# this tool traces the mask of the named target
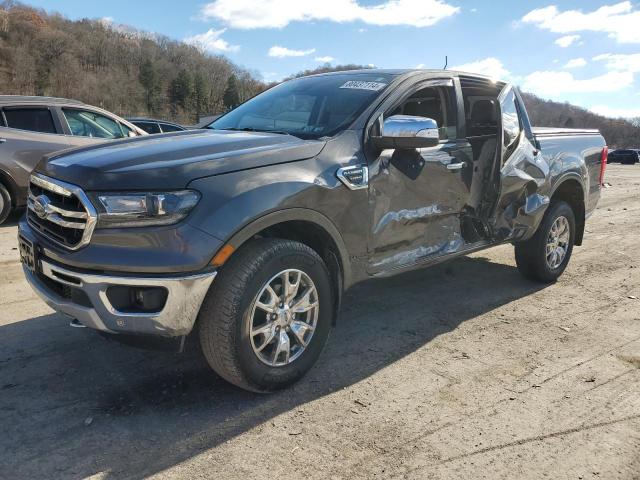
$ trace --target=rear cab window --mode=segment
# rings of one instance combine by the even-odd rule
[[[51,112],[48,108],[38,107],[4,107],[4,116],[6,120],[6,126],[10,128],[42,133],[58,134]]]

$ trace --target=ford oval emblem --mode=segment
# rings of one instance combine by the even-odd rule
[[[51,202],[50,202],[49,198],[45,195],[40,195],[34,199],[33,204],[33,208],[35,213],[39,218],[44,219],[47,217],[50,212],[49,206]]]

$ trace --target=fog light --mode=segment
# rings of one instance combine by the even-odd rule
[[[168,294],[167,290],[163,287],[139,287],[117,286],[112,286],[107,289],[107,297],[113,308],[122,313],[151,313],[160,312],[165,306]]]

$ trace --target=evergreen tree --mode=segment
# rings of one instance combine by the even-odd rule
[[[170,91],[171,102],[181,107],[185,110],[189,109],[193,93],[193,84],[191,76],[187,70],[183,69],[179,71],[179,72],[176,78],[171,82]]]
[[[161,79],[159,74],[153,63],[149,58],[142,63],[140,68],[139,79],[140,82],[145,91],[147,112],[153,113],[157,111],[159,102],[159,97],[161,90]]]
[[[223,102],[226,109],[229,110],[237,106],[240,102],[240,96],[239,94],[236,76],[233,74],[228,77],[227,85],[223,97]]]
[[[207,84],[207,80],[204,74],[200,71],[196,71],[193,77],[193,105],[197,120],[200,114],[207,113],[209,101],[208,94],[209,89]]]

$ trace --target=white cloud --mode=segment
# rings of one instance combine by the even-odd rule
[[[423,69],[427,66],[423,63],[419,63],[421,64],[417,64],[414,68],[415,69]]]
[[[233,52],[238,51],[240,47],[237,45],[231,45],[225,40],[220,37],[227,29],[215,30],[210,28],[207,32],[188,37],[184,39],[184,42],[195,46],[209,52]]]
[[[604,105],[599,105],[593,106],[590,110],[598,114],[613,118],[636,118],[640,117],[640,108],[616,108]]]
[[[636,73],[640,72],[640,53],[634,54],[609,54],[604,54],[593,57],[593,61],[602,61],[606,62],[606,66],[609,70],[620,71],[628,71]]]
[[[291,49],[284,47],[275,45],[271,47],[268,52],[268,56],[273,57],[279,58],[292,57],[301,57],[306,56],[312,54],[316,51],[315,48],[304,50],[299,50]]]
[[[632,85],[634,81],[634,75],[630,72],[624,72],[614,71],[598,76],[586,79],[576,79],[570,72],[550,71],[537,71],[525,77],[522,87],[525,91],[548,97],[557,97],[563,94],[572,93],[590,93],[615,92]]]
[[[587,61],[583,58],[576,58],[569,60],[564,66],[564,68],[570,69],[583,67],[587,65]]]
[[[329,21],[341,23],[359,21],[373,25],[406,25],[418,27],[425,27],[433,25],[445,18],[455,15],[460,9],[449,4],[444,0],[389,0],[373,5],[362,5],[356,0],[216,0],[205,5],[201,11],[203,19],[215,19],[235,28],[244,29],[269,28],[282,28],[292,22]]]
[[[106,16],[101,18],[98,21],[105,26],[107,26],[114,23],[114,18],[110,16]]]
[[[329,63],[335,60],[334,57],[330,56],[318,56],[320,57],[315,57],[315,61],[322,63]]]
[[[582,37],[579,35],[569,35],[561,37],[554,42],[557,45],[563,48],[567,48],[580,39]]]
[[[485,75],[495,79],[503,79],[510,77],[510,73],[504,66],[501,61],[493,57],[489,57],[484,59],[452,67],[449,69],[460,71]]]
[[[552,32],[565,34],[586,31],[606,33],[620,43],[640,43],[640,30],[638,26],[640,22],[640,10],[635,10],[631,1],[624,1],[611,5],[605,5],[593,11],[586,13],[580,10],[571,10],[561,11],[554,5],[532,10],[522,18],[522,22],[533,24],[541,28]]]

